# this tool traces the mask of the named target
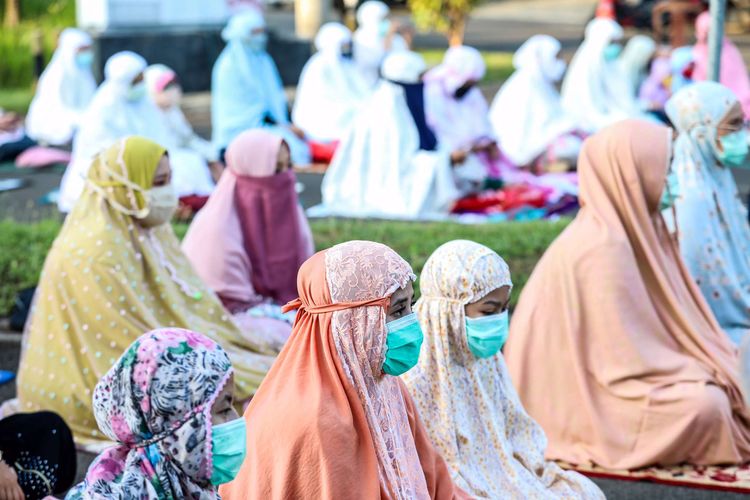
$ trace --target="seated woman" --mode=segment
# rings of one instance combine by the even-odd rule
[[[514,165],[541,172],[546,170],[549,165],[560,163],[575,165],[582,142],[577,119],[563,109],[556,85],[565,72],[565,63],[559,58],[560,42],[548,35],[535,35],[526,41],[513,56],[514,73],[503,85],[494,99],[490,111],[490,120],[500,142],[504,154]],[[515,182],[519,174],[511,168],[502,174],[507,182]]]
[[[673,200],[667,187],[672,130],[649,122],[628,120],[605,129],[584,143],[579,164],[582,208],[575,219],[545,253],[524,289],[513,317],[505,357],[513,381],[529,414],[540,423],[550,441],[546,457],[576,464],[592,463],[608,469],[631,469],[654,465],[743,463],[750,460],[750,421],[739,384],[739,361],[736,350],[718,324],[679,255],[679,250],[659,211]]]
[[[227,353],[216,343],[200,334],[180,329],[158,329],[138,337],[97,384],[93,394],[95,418],[102,433],[116,443],[100,454],[90,466],[83,482],[68,493],[66,500],[79,500],[95,498],[140,499],[191,498],[218,499],[216,487],[234,478],[245,455],[245,423],[233,407],[234,373]]]
[[[740,199],[731,168],[748,168],[748,134],[741,105],[731,90],[716,82],[699,82],[678,92],[667,104],[666,112],[678,131],[672,168],[678,180],[674,214],[676,219],[675,229],[684,261],[719,323],[734,343],[739,344],[743,336],[750,334],[750,229],[747,218],[747,211]],[[672,220],[672,213],[667,211],[666,216]]]
[[[247,9],[233,16],[222,32],[222,38],[228,43],[213,66],[211,88],[211,101],[212,143],[221,150],[225,149],[236,136],[248,129],[266,127],[280,135],[290,146],[293,163],[297,165],[307,165],[310,161],[309,147],[304,141],[304,133],[290,122],[287,101],[281,79],[274,61],[266,51],[267,40],[266,25],[262,13],[257,9]]]
[[[93,54],[91,36],[85,32],[74,28],[66,28],[60,35],[57,48],[50,61],[40,77],[36,89],[26,120],[26,128],[30,137],[40,143],[56,146],[70,144],[80,124],[83,115],[93,98],[96,91],[96,83],[92,71]]]
[[[301,267],[298,280],[299,299],[288,306],[300,308],[290,341],[246,410],[245,418],[248,423],[247,457],[236,479],[220,489],[222,499],[267,498],[386,498],[403,499],[426,498],[469,498],[453,482],[444,461],[433,447],[406,388],[397,376],[416,365],[423,334],[411,309],[413,274],[409,265],[391,249],[381,244],[363,241],[342,243],[316,254]]]
[[[36,500],[50,497],[55,494],[62,494],[70,488],[75,480],[76,468],[76,450],[70,429],[60,416],[51,412],[36,412],[11,415],[0,420],[0,498],[10,500]]]
[[[475,48],[464,46],[448,48],[441,64],[427,73],[424,78],[427,123],[435,133],[440,144],[452,151],[464,151],[467,157],[461,169],[467,172],[471,170],[475,181],[481,185],[486,177],[499,178],[501,174],[500,154],[488,116],[488,105],[481,91],[477,86],[484,76],[486,67],[481,55]]]
[[[147,94],[143,73],[147,66],[146,62],[140,55],[126,51],[114,54],[105,65],[105,80],[97,91],[91,104],[82,119],[73,144],[73,159],[68,166],[61,182],[58,205],[61,211],[69,213],[84,190],[88,170],[97,154],[125,136],[134,135],[143,136],[168,148],[173,170],[173,184],[178,197],[210,194],[214,185],[204,157],[190,150],[179,147],[166,127],[159,110]]]
[[[353,35],[353,60],[364,82],[372,91],[380,81],[380,68],[386,57],[391,50],[409,50],[407,41],[398,33],[400,25],[389,19],[390,9],[387,4],[379,0],[366,0],[358,6],[356,13],[357,28]]]
[[[293,109],[292,116],[294,123],[304,131],[307,138],[313,141],[327,143],[341,140],[351,128],[359,111],[373,91],[364,81],[352,60],[352,34],[343,24],[330,22],[322,26],[315,39],[316,52],[306,64],[301,74]]]
[[[440,145],[425,119],[423,85],[420,78],[426,67],[423,59],[413,52],[398,52],[389,56],[382,67],[384,79],[354,124],[353,128],[340,144],[322,183],[322,206],[312,208],[310,213],[362,217],[384,217],[414,219],[444,216],[461,194],[457,187],[452,166],[460,164],[466,159],[466,153],[462,151],[451,153]]]
[[[546,441],[543,431],[528,415],[521,405],[500,352],[508,335],[508,308],[512,284],[507,263],[489,248],[470,241],[460,240],[444,244],[435,251],[425,264],[420,281],[421,297],[415,308],[426,339],[417,366],[402,376],[428,431],[430,438],[446,461],[456,483],[476,498],[561,498],[604,499],[603,494],[591,481],[574,472],[565,472],[555,464],[544,460]]]
[[[750,78],[747,67],[744,61],[742,54],[737,47],[728,37],[724,36],[721,49],[720,73],[719,82],[733,91],[740,103],[746,117],[750,117]],[[709,11],[705,11],[697,17],[695,25],[696,43],[693,48],[693,53],[695,64],[693,75],[694,81],[704,81],[708,79],[709,55],[708,40],[711,22],[711,15]]]
[[[164,326],[197,328],[222,345],[232,358],[237,374],[236,398],[242,402],[250,397],[273,362],[277,349],[250,330],[240,330],[218,299],[195,274],[180,248],[169,221],[177,205],[177,199],[170,181],[171,167],[164,148],[144,138],[129,137],[121,140],[97,156],[90,169],[83,194],[67,218],[46,259],[24,335],[24,347],[17,383],[18,402],[22,411],[49,409],[63,416],[70,426],[79,445],[95,445],[106,439],[95,427],[91,397],[93,387],[139,333]]]
[[[617,61],[622,48],[621,43],[623,35],[622,27],[613,20],[606,18],[594,18],[586,27],[585,38],[572,60],[562,86],[561,95],[563,107],[588,134],[620,120],[642,116],[640,107],[628,84],[627,79]]]
[[[218,182],[224,167],[218,162],[219,153],[212,143],[197,135],[181,110],[182,88],[178,77],[173,70],[161,63],[148,66],[144,72],[144,78],[150,97],[160,110],[164,126],[170,135],[169,143],[179,148],[193,151],[202,157],[209,165],[214,182]]]
[[[293,317],[281,313],[281,306],[296,297],[296,277],[299,268],[314,252],[312,236],[307,220],[298,201],[288,147],[278,135],[262,129],[255,129],[243,133],[233,140],[226,152],[227,170],[205,207],[194,219],[183,241],[182,248],[199,276],[219,297],[226,308],[258,335],[276,340],[280,348],[289,336]]]

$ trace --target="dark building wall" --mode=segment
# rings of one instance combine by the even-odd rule
[[[97,77],[101,81],[104,64],[109,57],[119,51],[130,50],[142,55],[151,64],[162,63],[175,70],[180,78],[185,92],[205,91],[210,90],[212,66],[225,45],[220,36],[220,28],[186,28],[174,28],[115,30],[93,35]],[[269,38],[268,51],[278,66],[284,85],[296,85],[304,65],[312,53],[312,48],[309,42],[300,40],[289,36],[271,32]]]

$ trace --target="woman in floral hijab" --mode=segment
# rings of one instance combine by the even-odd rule
[[[184,329],[161,329],[147,333],[134,342],[96,386],[93,398],[95,416],[102,433],[118,443],[100,454],[90,467],[83,482],[73,489],[66,499],[175,499],[179,498],[210,499],[218,498],[215,483],[218,447],[213,433],[221,424],[234,421],[238,416],[232,405],[233,370],[226,352],[217,344],[202,335]],[[244,426],[240,436],[235,436],[242,449],[240,464],[244,454]]]

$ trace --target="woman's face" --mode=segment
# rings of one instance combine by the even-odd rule
[[[744,123],[745,117],[741,106],[739,102],[736,102],[730,109],[718,125],[717,128],[717,146],[720,152],[724,150],[719,139],[724,136],[734,133],[740,130],[744,127]]]
[[[279,174],[292,169],[292,165],[290,151],[289,147],[286,142],[282,142],[277,158],[275,173]]]
[[[405,316],[411,314],[412,310],[414,292],[412,283],[410,282],[403,288],[396,290],[390,299],[390,304],[387,313],[386,321],[390,322]]]
[[[158,187],[166,185],[171,182],[171,167],[169,158],[166,154],[163,155],[158,164],[152,183],[152,187]]]
[[[506,285],[496,289],[491,292],[478,301],[465,305],[465,315],[470,318],[476,318],[498,314],[505,312],[508,308],[510,300],[510,295],[511,287]]]
[[[239,415],[234,407],[234,400],[233,396],[234,390],[234,375],[231,375],[229,379],[217,397],[211,409],[211,413],[212,425],[218,425],[240,418]]]

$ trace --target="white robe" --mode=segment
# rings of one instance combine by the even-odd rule
[[[356,117],[372,93],[372,89],[365,83],[353,61],[343,58],[341,54],[341,45],[351,41],[351,33],[344,26],[337,23],[328,23],[322,27],[316,39],[316,46],[318,50],[305,65],[300,78],[292,114],[293,122],[304,131],[308,138],[316,141],[327,142],[341,139],[352,126]]]
[[[606,48],[611,42],[618,40],[622,37],[622,28],[615,22],[609,19],[597,18],[588,24],[584,41],[575,54],[563,83],[561,92],[563,108],[588,132],[594,132],[617,121],[629,118],[642,118],[639,106],[627,84],[627,78],[617,61],[606,61],[603,54]]]
[[[529,165],[548,149],[560,136],[573,132],[579,128],[576,119],[562,107],[560,96],[555,86],[555,77],[559,78],[560,68],[555,68],[560,46],[558,41],[546,35],[537,35],[526,41],[514,56],[513,61],[516,70],[501,88],[493,100],[490,110],[490,120],[497,135],[502,151],[515,164],[521,166]]]
[[[84,113],[96,93],[96,83],[90,67],[86,68],[80,67],[75,60],[79,48],[91,45],[91,38],[87,33],[69,27],[60,34],[58,47],[49,63],[40,77],[35,94],[30,106],[26,121],[27,134],[36,141],[52,145],[64,145],[70,143]]]
[[[460,195],[455,184],[448,151],[439,147],[436,151],[419,150],[419,133],[407,106],[403,90],[400,86],[383,80],[366,108],[356,121],[353,130],[344,138],[324,178],[322,186],[323,204],[309,210],[311,216],[332,215],[354,217],[373,217],[403,219],[424,219],[444,217],[451,205]]]

